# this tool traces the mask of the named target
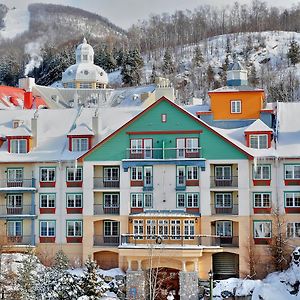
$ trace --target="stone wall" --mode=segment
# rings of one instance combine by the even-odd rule
[[[180,290],[179,292],[180,296],[180,300],[198,300],[198,276],[197,272],[185,272],[181,271],[183,272],[179,272],[179,276]]]
[[[145,300],[146,283],[145,282],[145,275],[144,271],[127,271],[126,274],[126,292],[127,298],[125,299],[134,300]]]

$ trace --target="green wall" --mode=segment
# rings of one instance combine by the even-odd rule
[[[165,148],[176,148],[176,138],[185,137],[200,137],[201,157],[208,159],[247,159],[247,156],[228,142],[224,140],[216,134],[207,129],[198,122],[194,118],[187,115],[177,108],[170,104],[168,100],[162,100],[155,105],[138,119],[126,127],[100,146],[95,149],[84,158],[85,161],[119,161],[126,158],[126,149],[130,147],[130,138],[153,138],[153,148],[161,148],[163,139],[165,142]],[[199,134],[163,134],[159,135],[155,134],[151,135],[130,135],[125,132],[144,131],[176,131],[178,130],[202,130],[203,132]],[[167,122],[162,124],[161,120],[161,114],[167,114]]]

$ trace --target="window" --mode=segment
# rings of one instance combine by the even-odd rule
[[[83,61],[87,61],[88,57],[88,55],[84,54],[82,56]]]
[[[215,207],[218,208],[231,208],[232,206],[232,194],[230,193],[216,193],[215,196]]]
[[[195,231],[195,221],[193,220],[184,220],[184,233],[185,237],[183,238],[188,239],[194,239]]]
[[[7,169],[7,181],[10,182],[22,182],[23,180],[23,169]]]
[[[119,168],[117,167],[105,167],[103,171],[104,175],[104,181],[119,181]]]
[[[10,208],[20,208],[22,207],[23,199],[23,195],[21,194],[7,194],[8,199],[7,200],[7,207]]]
[[[158,220],[158,234],[164,237],[165,238],[167,238],[169,231],[169,221],[167,220]]]
[[[171,239],[180,239],[181,231],[181,224],[180,220],[171,220],[170,223],[170,229],[171,235]]]
[[[143,238],[142,236],[144,232],[144,220],[133,220],[133,233],[136,235],[142,235],[138,238],[142,239]]]
[[[55,221],[50,221],[46,220],[48,221],[40,221],[40,236],[43,237],[55,237],[55,228],[56,226]]]
[[[180,208],[185,208],[185,193],[177,193],[177,207]]]
[[[130,151],[132,155],[140,154],[141,156],[138,155],[137,158],[152,158],[152,139],[131,139],[130,142]]]
[[[241,113],[242,111],[242,107],[241,100],[232,100],[231,103],[231,113]]]
[[[133,139],[130,141],[131,145],[131,153],[142,153],[143,147],[143,140],[141,139]]]
[[[10,142],[10,153],[27,153],[27,140],[25,139],[11,139]]]
[[[254,221],[254,238],[271,238],[271,227],[272,229],[271,221]]]
[[[143,193],[133,193],[135,194],[131,194],[131,207],[134,208],[143,208]]]
[[[216,224],[216,235],[224,237],[232,237],[232,222],[230,221],[217,221]]]
[[[76,181],[74,182],[82,181],[83,171],[82,173],[82,168],[67,168],[67,181]]]
[[[250,135],[250,148],[261,149],[267,149],[268,147],[268,135],[264,134],[265,135]]]
[[[269,193],[254,193],[254,208],[269,208],[271,205],[271,194]]]
[[[40,171],[40,181],[43,182],[54,182],[55,180],[55,168],[41,168]]]
[[[161,121],[162,123],[166,123],[167,121],[167,114],[162,114],[161,117]]]
[[[284,166],[285,170],[285,179],[300,179],[300,165],[286,165]]]
[[[253,166],[253,179],[256,180],[270,180],[271,178],[271,166],[269,165],[258,165],[256,166],[257,167]]]
[[[153,206],[153,194],[151,193],[132,193],[131,196],[131,208],[152,208]]]
[[[119,236],[119,222],[115,221],[104,221],[104,235],[105,237],[114,236]]]
[[[287,237],[290,238],[299,238],[300,236],[300,223],[298,222],[290,222],[292,223],[287,223]]]
[[[198,152],[198,138],[187,138],[186,141],[186,151],[189,152]]]
[[[150,239],[154,239],[156,234],[156,220],[146,220],[146,228],[147,238]]]
[[[187,202],[186,207],[189,208],[195,208],[199,207],[199,194],[197,193],[187,193]]]
[[[74,220],[76,221],[67,221],[67,237],[82,237],[82,221]]]
[[[177,178],[176,183],[177,187],[185,187],[186,183],[185,178],[185,166],[177,166]]]
[[[145,193],[144,196],[144,208],[152,208],[153,206],[153,195],[150,193]]]
[[[87,138],[72,138],[72,151],[76,152],[79,151],[87,151],[88,149],[89,139]]]
[[[187,180],[198,180],[198,167],[194,166],[187,166]]]
[[[300,207],[300,192],[288,192],[286,193],[285,194],[285,207]]]
[[[132,167],[131,170],[131,180],[134,181],[139,181],[143,180],[143,167]]]
[[[82,208],[83,200],[82,202],[83,195],[79,193],[80,194],[67,194],[67,208]]]
[[[145,166],[144,169],[144,187],[151,187],[153,186],[152,173],[152,166]]]
[[[40,194],[40,208],[55,208],[56,196],[56,194]]]
[[[81,82],[80,84],[80,88],[84,88],[91,89],[92,88],[92,84],[90,83],[85,83]]]
[[[8,237],[18,237],[22,236],[22,221],[7,221],[7,233]]]
[[[215,176],[216,180],[231,180],[231,166],[216,166],[215,169]]]
[[[104,208],[118,208],[119,206],[119,194],[104,194]]]

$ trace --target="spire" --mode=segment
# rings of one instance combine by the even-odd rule
[[[87,41],[85,37],[83,39],[83,43],[82,41],[83,44],[87,44]]]

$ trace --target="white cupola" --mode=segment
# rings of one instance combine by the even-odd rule
[[[79,45],[78,46],[76,50],[76,64],[81,63],[94,63],[94,51],[91,45],[88,44],[86,38],[84,38],[82,43]]]

